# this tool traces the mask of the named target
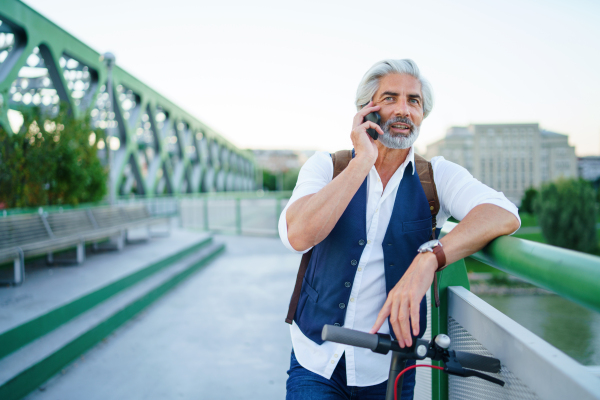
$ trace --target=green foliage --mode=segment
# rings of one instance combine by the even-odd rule
[[[277,176],[270,171],[268,170],[264,170],[262,171],[263,175],[263,188],[270,191],[274,191],[277,190]]]
[[[547,184],[543,186],[535,202],[535,211],[543,234],[549,244],[565,248],[591,253],[597,249],[597,237],[596,224],[597,214],[594,191],[588,182],[581,180],[559,180],[559,181]]]
[[[267,170],[263,170],[263,186],[266,190],[273,191],[279,190],[281,184],[280,180],[282,180],[283,190],[293,190],[296,184],[299,172],[299,169],[293,169],[282,173],[280,172],[274,172]]]
[[[28,207],[69,204],[74,205],[84,202],[92,202],[101,200],[106,192],[107,173],[97,155],[96,143],[105,137],[103,131],[92,129],[89,117],[82,120],[73,119],[64,105],[56,118],[49,118],[40,114],[38,109],[23,110],[24,121],[20,131],[12,136],[0,126],[0,208]]]
[[[293,169],[288,171],[287,170],[284,174],[283,181],[283,189],[284,191],[293,190],[295,187],[298,177],[299,173],[299,169]]]
[[[521,227],[537,227],[538,225],[537,219],[536,219],[535,215],[527,213],[521,212],[519,212],[519,216],[521,220]]]
[[[529,214],[534,214],[534,204],[535,200],[538,195],[538,191],[534,188],[530,186],[525,192],[521,200],[521,204],[519,208],[520,211],[525,212]]]

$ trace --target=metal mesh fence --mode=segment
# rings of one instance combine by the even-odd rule
[[[179,209],[182,226],[188,228],[240,234],[277,236],[278,232],[277,228],[279,217],[288,200],[287,198],[251,196],[240,197],[233,196],[220,196],[184,197],[179,199]]]
[[[534,393],[503,365],[500,373],[496,374],[488,373],[488,374],[506,382],[504,387],[491,383],[475,377],[470,377],[466,378],[453,376],[449,376],[449,400],[496,400],[500,399],[531,400],[539,399],[539,397]],[[494,356],[458,323],[451,317],[449,317],[448,326],[448,334],[451,339],[451,349],[455,350],[466,351],[477,354],[487,356]]]

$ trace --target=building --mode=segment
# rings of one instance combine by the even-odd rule
[[[596,182],[600,177],[600,156],[590,156],[586,157],[582,157],[578,158],[578,164],[579,176],[583,179],[589,181]]]
[[[429,159],[436,156],[441,156],[466,168],[476,178],[487,185],[504,193],[514,204],[519,204],[525,190],[530,187],[539,187],[542,183],[560,178],[577,177],[577,161],[573,147],[568,145],[568,136],[540,129],[537,123],[531,124],[497,124],[471,125],[467,127],[451,127],[447,132],[445,138],[429,145],[425,156]]]
[[[282,172],[286,172],[290,170],[299,169],[315,152],[314,150],[310,151],[288,150],[250,150],[253,152],[256,163],[262,169],[270,171],[274,173]]]

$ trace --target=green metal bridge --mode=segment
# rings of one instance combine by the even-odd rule
[[[255,188],[256,167],[251,153],[239,149],[202,122],[119,67],[110,65],[111,60],[95,51],[18,0],[2,0],[0,7],[0,125],[10,133],[19,127],[19,110],[34,106],[51,115],[57,113],[60,102],[66,103],[75,117],[90,116],[95,127],[106,130],[108,143],[98,142],[99,156],[111,160],[110,191],[115,196],[133,193],[148,196],[159,194],[195,193],[218,191],[247,191]],[[107,149],[113,153],[108,158]]]
[[[225,231],[230,233],[276,235],[277,218],[285,204],[286,194],[238,193],[204,193],[209,192],[249,191],[255,188],[256,166],[248,153],[238,149],[204,124],[117,66],[110,70],[101,55],[17,0],[0,0],[0,125],[11,133],[18,123],[19,109],[35,106],[48,113],[56,112],[59,102],[66,102],[76,117],[90,115],[95,126],[109,131],[111,139],[100,150],[112,149],[111,180],[115,194],[126,196],[134,192],[146,198],[121,198],[118,202],[147,202],[149,208],[159,215],[162,210],[178,212],[184,228]],[[415,399],[600,399],[600,378],[597,367],[583,366],[507,317],[471,293],[464,261],[460,260],[439,274],[441,308],[429,307],[427,337],[446,332],[451,337],[454,348],[497,357],[502,361],[502,370],[497,377],[508,382],[504,389],[469,378],[449,377],[437,370],[418,373]],[[511,237],[497,238],[473,258],[600,313],[600,258]],[[441,234],[446,233],[455,226],[448,222]]]

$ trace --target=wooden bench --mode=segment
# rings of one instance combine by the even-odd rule
[[[113,241],[113,248],[121,250],[127,241],[127,230],[145,225],[150,235],[150,227],[155,224],[169,222],[169,217],[152,217],[145,205],[134,204],[107,207],[103,207],[48,213],[25,214],[0,217],[0,263],[13,262],[14,280],[2,283],[21,284],[24,279],[24,268],[25,258],[46,255],[49,263],[54,263],[53,253],[57,251],[76,247],[76,254],[75,263],[82,263],[85,258],[85,244],[98,242],[108,238]]]

